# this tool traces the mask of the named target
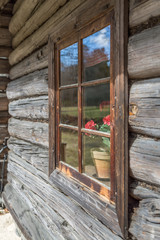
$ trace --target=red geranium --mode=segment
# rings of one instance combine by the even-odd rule
[[[110,125],[110,115],[107,116],[103,118],[103,123],[108,125],[109,127]]]
[[[93,122],[95,121],[91,120],[85,124],[85,128],[88,129],[96,130],[96,127],[95,127],[97,124]]]

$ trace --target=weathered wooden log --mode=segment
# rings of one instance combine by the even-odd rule
[[[1,97],[0,95],[0,112],[3,111],[7,111],[8,109],[8,101],[7,97]]]
[[[28,98],[22,99],[15,101],[10,102],[9,107],[9,114],[14,117],[19,118],[38,119],[43,119],[48,120],[48,96],[39,96],[41,97]]]
[[[135,181],[133,181],[130,185],[129,189],[130,193],[131,196],[136,199],[139,200],[151,198],[160,198],[160,188],[159,188],[155,186],[150,185],[143,182]]]
[[[10,67],[7,59],[0,59],[0,74],[4,74],[9,73],[9,71]]]
[[[0,57],[4,57],[8,58],[10,53],[11,53],[12,49],[8,47],[0,47]]]
[[[41,69],[49,67],[48,66],[48,45],[46,45],[34,53],[30,56],[26,58],[22,61],[16,65],[11,68],[10,73],[10,79],[12,79],[12,80],[22,76]]]
[[[0,46],[10,47],[11,45],[11,35],[8,29],[4,28],[0,28],[0,34],[1,32],[0,37]]]
[[[28,20],[20,30],[15,36],[12,41],[12,45],[14,49],[15,48],[26,38],[30,35],[36,30],[45,22],[61,7],[66,3],[66,0],[61,0],[57,1],[55,0],[49,1],[51,0],[46,0],[32,16]],[[47,12],[47,14],[44,14],[44,12]]]
[[[9,78],[1,77],[0,78],[0,90],[5,90],[7,86],[8,83],[10,82]]]
[[[130,130],[134,132],[144,134],[149,136],[156,137],[160,138],[160,107],[159,109],[160,103],[160,92],[159,88],[160,84],[160,78],[156,78],[156,79],[145,80],[141,81],[137,81],[133,83],[130,89],[129,101],[130,107],[130,116],[129,118]]]
[[[113,6],[113,1],[105,0],[100,1],[102,2],[97,2],[96,0],[92,0],[92,2],[90,2],[82,0],[71,0],[68,2],[61,8],[45,23],[34,33],[29,37],[22,42],[11,54],[9,58],[10,64],[13,65],[17,63],[30,54],[36,49],[41,46],[48,42],[48,34],[59,30],[58,24],[64,25],[66,22],[66,17],[70,15],[70,14],[74,9],[74,15],[72,19],[72,21],[70,21],[70,16],[68,20],[69,21],[71,25],[68,29],[64,29],[67,31],[63,33],[65,34],[67,32],[69,35],[75,28],[75,24],[77,27],[77,21],[79,24],[79,28],[81,28],[87,21],[86,16],[86,12],[84,12],[84,8],[87,11],[89,16],[94,19],[95,15],[94,14],[93,8],[96,8],[97,12],[97,14],[102,13],[102,9],[104,11],[112,6]]]
[[[36,6],[41,0],[24,0],[17,11],[12,18],[9,25],[9,31],[13,34],[11,35],[15,35],[22,27],[27,20],[31,15],[33,11]]]
[[[78,234],[86,239],[97,239],[102,240],[106,239],[106,235],[108,240],[118,240],[122,239],[111,231],[99,221],[83,210],[81,206],[74,201],[73,201],[53,186],[44,181],[40,178],[26,170],[20,166],[21,162],[17,164],[11,160],[10,160],[8,164],[8,171],[20,181],[25,187],[29,189],[29,191],[33,192],[41,198],[46,202],[47,201],[49,205],[53,210],[57,211],[57,208],[59,214],[76,230]]]
[[[16,0],[16,1],[13,7],[13,11],[12,12],[14,16],[15,13],[19,8],[23,1],[24,0]]]
[[[155,198],[149,198],[147,199],[141,200],[139,206],[134,211],[134,213],[131,219],[131,224],[129,230],[130,233],[137,239],[145,240],[156,239],[160,239],[160,197],[159,199]]]
[[[160,75],[160,60],[159,62],[160,56],[160,50],[159,52],[160,44],[160,25],[157,26],[146,30],[129,38],[128,51],[128,69],[129,77],[132,79],[142,79],[146,78],[159,77]]]
[[[130,175],[134,178],[143,181],[147,183],[154,184],[160,186],[160,140],[157,140],[145,137],[139,136],[136,137],[138,138],[131,138],[130,141],[129,155],[130,159]]]
[[[7,125],[0,125],[0,144],[3,144],[4,139],[9,136],[8,134]]]
[[[43,172],[47,174],[48,174],[48,163],[49,165],[48,149],[40,147],[31,143],[15,138],[11,137],[10,138],[7,143],[8,144],[8,148],[11,150],[18,156],[30,163],[38,169]]]
[[[0,9],[3,9],[5,6],[9,1],[10,0],[0,0]]]
[[[150,18],[155,17],[160,15],[159,12],[160,6],[160,2],[156,0],[140,1],[138,1],[138,4],[136,0],[135,0],[131,0],[130,3],[129,23],[130,28],[137,26],[149,20]]]
[[[19,138],[23,140],[26,140],[32,143],[40,145],[46,147],[48,147],[48,124],[46,123],[35,122],[27,121],[22,121],[17,119],[11,118],[8,123],[8,129],[9,133],[11,136]]]
[[[3,111],[5,112],[0,112],[0,124],[7,124],[8,122],[9,116],[8,111]]]
[[[44,70],[34,72],[30,74],[29,74],[9,83],[6,91],[8,99],[12,100],[14,99],[27,97],[39,95],[47,95],[48,93],[48,81],[47,83],[48,77],[48,69],[42,69]]]
[[[11,17],[10,16],[0,15],[0,28],[2,28],[5,27],[3,28],[8,27]]]

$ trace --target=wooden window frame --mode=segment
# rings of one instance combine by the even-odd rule
[[[115,178],[114,188],[112,188],[112,198],[115,202],[115,207],[118,221],[121,231],[121,236],[127,238],[128,232],[128,87],[127,64],[127,54],[128,32],[128,0],[118,0],[114,1],[112,0],[107,3],[115,3],[109,7],[101,13],[96,13],[97,9],[92,8],[93,14],[97,14],[97,18],[113,13],[112,19],[114,23],[114,41],[113,39],[114,54],[113,58],[114,64],[113,76],[114,80],[114,91],[115,101],[112,107],[114,118],[114,137],[115,135],[114,143],[115,151],[114,155],[115,163],[115,170],[114,174]],[[57,42],[64,42],[70,34],[74,36],[75,33],[94,21],[93,15],[88,16],[84,23],[81,21],[77,28],[77,26],[79,17],[83,15],[81,12],[77,12],[77,17],[73,21],[70,15],[60,26],[53,29],[53,33],[49,38],[49,175],[51,175],[56,168],[56,141],[55,137],[56,131],[56,122],[55,118],[56,112],[56,108],[55,104],[56,100],[56,93],[55,82],[57,71],[57,57],[55,53],[57,52],[56,47]],[[89,1],[87,1],[85,5],[89,5]],[[73,177],[74,173],[72,173]]]

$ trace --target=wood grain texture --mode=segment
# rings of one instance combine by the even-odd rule
[[[10,67],[7,59],[0,59],[0,74],[8,74],[9,72]]]
[[[7,97],[1,97],[0,95],[0,112],[3,111],[7,111],[8,109],[8,101]]]
[[[6,90],[7,85],[10,81],[10,79],[9,78],[1,77],[0,78],[0,90]]]
[[[34,167],[43,172],[47,174],[48,172],[48,157],[49,159],[48,153],[48,149],[44,148],[41,147],[25,141],[12,137],[11,136],[7,143],[8,144],[8,148],[13,151],[16,155],[33,165]]]
[[[39,95],[47,95],[48,93],[48,69],[44,69],[40,71],[36,71],[30,74],[29,74],[9,83],[6,91],[8,99],[10,100],[28,97]]]
[[[7,125],[0,125],[0,144],[3,144],[3,142],[6,136],[7,138],[9,136],[8,133]]]
[[[9,114],[14,117],[18,118],[37,119],[37,120],[40,119],[48,120],[49,115],[48,112],[49,112],[48,105],[48,96],[39,96],[41,97],[28,98],[22,99],[15,101],[10,102],[9,107]]]
[[[26,58],[22,61],[16,65],[11,68],[10,73],[10,79],[13,79],[11,80],[18,78],[22,76],[41,69],[49,67],[48,66],[48,45],[45,45],[45,46],[41,48],[37,51],[35,52],[30,56]]]
[[[129,97],[130,111],[130,115],[129,120],[130,130],[133,132],[139,133],[153,137],[155,137],[160,138],[160,107],[159,109],[160,103],[160,92],[159,88],[160,84],[160,78],[156,78],[154,79],[144,80],[135,82],[131,85]]]
[[[8,124],[8,130],[10,135],[14,137],[20,138],[20,139],[28,141],[34,144],[36,144],[40,145],[44,147],[48,147],[48,124],[46,123],[37,122],[25,121],[17,120],[19,119],[10,118]]]
[[[129,230],[132,235],[137,239],[145,240],[156,239],[158,240],[160,237],[160,217],[159,219],[160,211],[160,198],[149,198],[141,201],[140,202],[139,206],[134,212]]]
[[[46,0],[37,10],[26,22],[20,30],[15,36],[12,41],[12,45],[14,49],[15,48],[26,38],[30,35],[36,30],[44,23],[61,7],[66,3],[66,0],[61,0],[57,1],[55,0],[49,1],[51,0]],[[43,14],[46,12],[47,12],[47,14]]]
[[[160,26],[157,26],[150,29],[144,30],[144,31],[129,38],[128,51],[128,71],[130,79],[142,79],[155,77],[159,77],[160,73],[160,60],[159,62],[160,54],[159,50],[160,46]]]
[[[13,12],[12,10],[13,15],[14,15],[16,11],[17,11],[21,4],[22,4],[23,0],[16,0],[16,1],[13,7]]]
[[[1,32],[0,37],[0,46],[11,47],[11,35],[8,29],[4,28],[0,28],[0,34]]]
[[[0,124],[7,124],[8,122],[9,116],[8,111],[1,111],[0,114]]]
[[[33,173],[31,173],[23,167],[21,165],[21,160],[18,165],[15,161],[17,159],[15,155],[15,157],[12,161],[12,158],[11,158],[8,165],[8,171],[19,180],[22,184],[28,188],[30,192],[33,192],[49,204],[50,207],[56,212],[58,208],[58,213],[73,227],[82,238],[96,240],[94,239],[105,240],[107,235],[108,240],[120,240],[121,238],[116,235],[106,228],[103,224],[83,210],[83,208],[78,204],[59,191],[54,185],[49,184],[40,177],[37,176],[37,171],[33,170]]]
[[[34,9],[40,0],[24,0],[20,6],[17,11],[13,16],[10,22],[9,27],[9,31],[13,34],[11,35],[15,35],[22,27],[27,20],[31,15]]]
[[[11,18],[10,16],[0,15],[0,28],[8,28],[9,23]]]
[[[0,57],[3,57],[8,58],[10,53],[11,53],[12,49],[8,47],[5,47],[1,46],[0,49]]]
[[[160,15],[159,13],[160,7],[160,2],[156,0],[143,1],[139,1],[139,3],[138,5],[136,0],[131,0],[130,3],[129,23],[129,25],[130,29],[131,28],[139,25],[149,20],[150,18],[155,17]]]
[[[131,138],[130,141],[130,148],[129,152],[130,162],[130,174],[133,178],[138,179],[147,183],[154,184],[160,186],[160,140],[139,136],[135,137],[137,138]]]

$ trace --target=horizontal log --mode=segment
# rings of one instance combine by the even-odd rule
[[[43,1],[41,0],[24,0],[17,11],[13,16],[10,22],[9,27],[9,31],[13,34],[11,35],[15,35],[22,27],[27,20],[31,15],[34,9],[39,2],[39,1]]]
[[[159,239],[160,237],[160,197],[159,199],[153,198],[150,198],[140,201],[139,207],[135,209],[131,219],[131,224],[129,230],[130,233],[137,239],[146,240],[155,239]]]
[[[0,144],[3,144],[4,139],[9,136],[8,133],[7,125],[0,125]]]
[[[64,28],[64,34],[68,33],[68,35],[75,30],[75,24],[77,27],[77,22],[78,22],[80,26],[78,27],[81,28],[86,23],[88,23],[88,19],[87,17],[88,15],[89,17],[94,19],[95,17],[94,13],[93,8],[97,10],[97,15],[102,13],[102,11],[104,11],[112,6],[113,6],[113,1],[106,0],[102,0],[97,2],[96,0],[89,1],[79,0],[70,0],[61,8],[45,23],[36,31],[29,37],[22,42],[11,54],[9,58],[10,64],[13,65],[19,62],[24,58],[30,54],[36,49],[48,42],[48,35],[57,31],[59,30],[59,26],[57,25],[61,25],[64,26],[66,22],[66,17],[71,26],[67,29]],[[71,15],[70,15],[74,10],[74,17],[72,17],[72,22],[71,19]],[[59,37],[55,32],[56,40]],[[88,12],[87,16],[86,16],[86,11]]]
[[[159,62],[160,56],[160,50],[159,52],[160,44],[160,25],[157,26],[146,30],[129,38],[128,51],[128,68],[129,78],[132,79],[140,79],[158,77],[160,76],[160,60]]]
[[[33,192],[40,197],[43,201],[47,202],[52,209],[57,212],[57,208],[59,214],[73,227],[82,238],[87,239],[97,239],[102,240],[106,239],[106,235],[108,240],[118,240],[122,239],[108,229],[99,221],[93,217],[85,211],[84,211],[82,207],[70,198],[65,195],[52,185],[49,184],[45,181],[35,175],[34,173],[32,174],[19,165],[21,162],[17,164],[11,160],[8,165],[8,171],[22,183],[24,187],[28,188],[29,192]]]
[[[16,1],[13,7],[13,11],[12,12],[14,16],[15,13],[19,8],[23,1],[24,0],[16,0]]]
[[[0,112],[2,111],[7,111],[8,110],[8,100],[7,97],[0,97]],[[0,113],[0,114],[2,114]]]
[[[46,123],[35,122],[27,121],[22,121],[17,119],[11,118],[10,117],[8,124],[8,130],[10,135],[17,138],[28,141],[32,143],[40,145],[44,147],[48,147],[48,124]]]
[[[41,97],[33,98],[29,98],[21,99],[16,101],[12,101],[9,105],[9,114],[14,117],[19,118],[38,119],[43,119],[48,120],[48,96],[39,96]]]
[[[11,47],[11,35],[8,29],[4,28],[0,28],[0,34],[1,32],[0,37],[0,46]]]
[[[129,23],[129,25],[130,29],[131,28],[139,25],[149,20],[150,18],[155,17],[160,15],[159,12],[160,6],[160,2],[156,0],[141,1],[137,2],[139,3],[138,5],[136,0],[131,0],[130,3]]]
[[[0,59],[0,74],[4,74],[9,73],[9,71],[10,67],[7,59]]]
[[[9,23],[11,18],[10,16],[0,15],[0,28],[4,28],[2,27],[6,28],[4,27],[8,28]]]
[[[44,69],[40,71],[36,71],[30,74],[29,74],[9,83],[6,91],[8,99],[12,100],[14,99],[27,97],[39,95],[47,95],[48,93],[48,69]]]
[[[129,120],[130,130],[133,132],[144,134],[149,136],[156,137],[160,138],[160,107],[159,109],[160,103],[160,93],[159,89],[160,83],[160,78],[155,78],[157,79],[152,79],[140,81],[135,82],[131,85],[129,98],[130,108],[130,113]]]
[[[6,90],[7,85],[10,81],[10,79],[9,78],[1,77],[0,78],[0,90]]]
[[[131,138],[130,141],[129,155],[130,159],[130,175],[134,178],[145,182],[150,184],[154,184],[160,186],[160,157],[159,159],[160,153],[160,140],[155,140],[150,138],[138,136],[137,138]]]
[[[9,116],[8,111],[3,111],[5,112],[0,112],[0,124],[7,124],[8,122]]]
[[[137,181],[133,181],[130,185],[129,189],[130,191],[130,195],[134,198],[138,200],[146,199],[151,198],[158,198],[156,199],[160,198],[160,188],[150,185],[147,184],[142,182]]]
[[[48,174],[48,163],[49,165],[48,149],[40,147],[31,143],[15,138],[11,137],[10,138],[7,143],[8,144],[8,148],[11,150],[18,156],[25,160],[31,164],[36,168],[41,171],[47,174]]]
[[[51,0],[46,0],[37,10],[28,20],[20,30],[15,36],[12,41],[12,45],[14,49],[15,48],[26,38],[30,35],[36,30],[45,22],[61,7],[66,3],[66,0],[61,0],[57,1],[55,0],[49,1]],[[44,14],[44,12],[47,12],[47,14]]]
[[[16,65],[11,68],[10,73],[10,79],[12,79],[12,80],[22,76],[41,69],[49,67],[48,66],[48,45],[46,45],[34,53],[30,56],[26,58],[22,61]]]
[[[0,57],[3,57],[8,58],[10,53],[11,53],[12,49],[8,47],[0,47]]]

